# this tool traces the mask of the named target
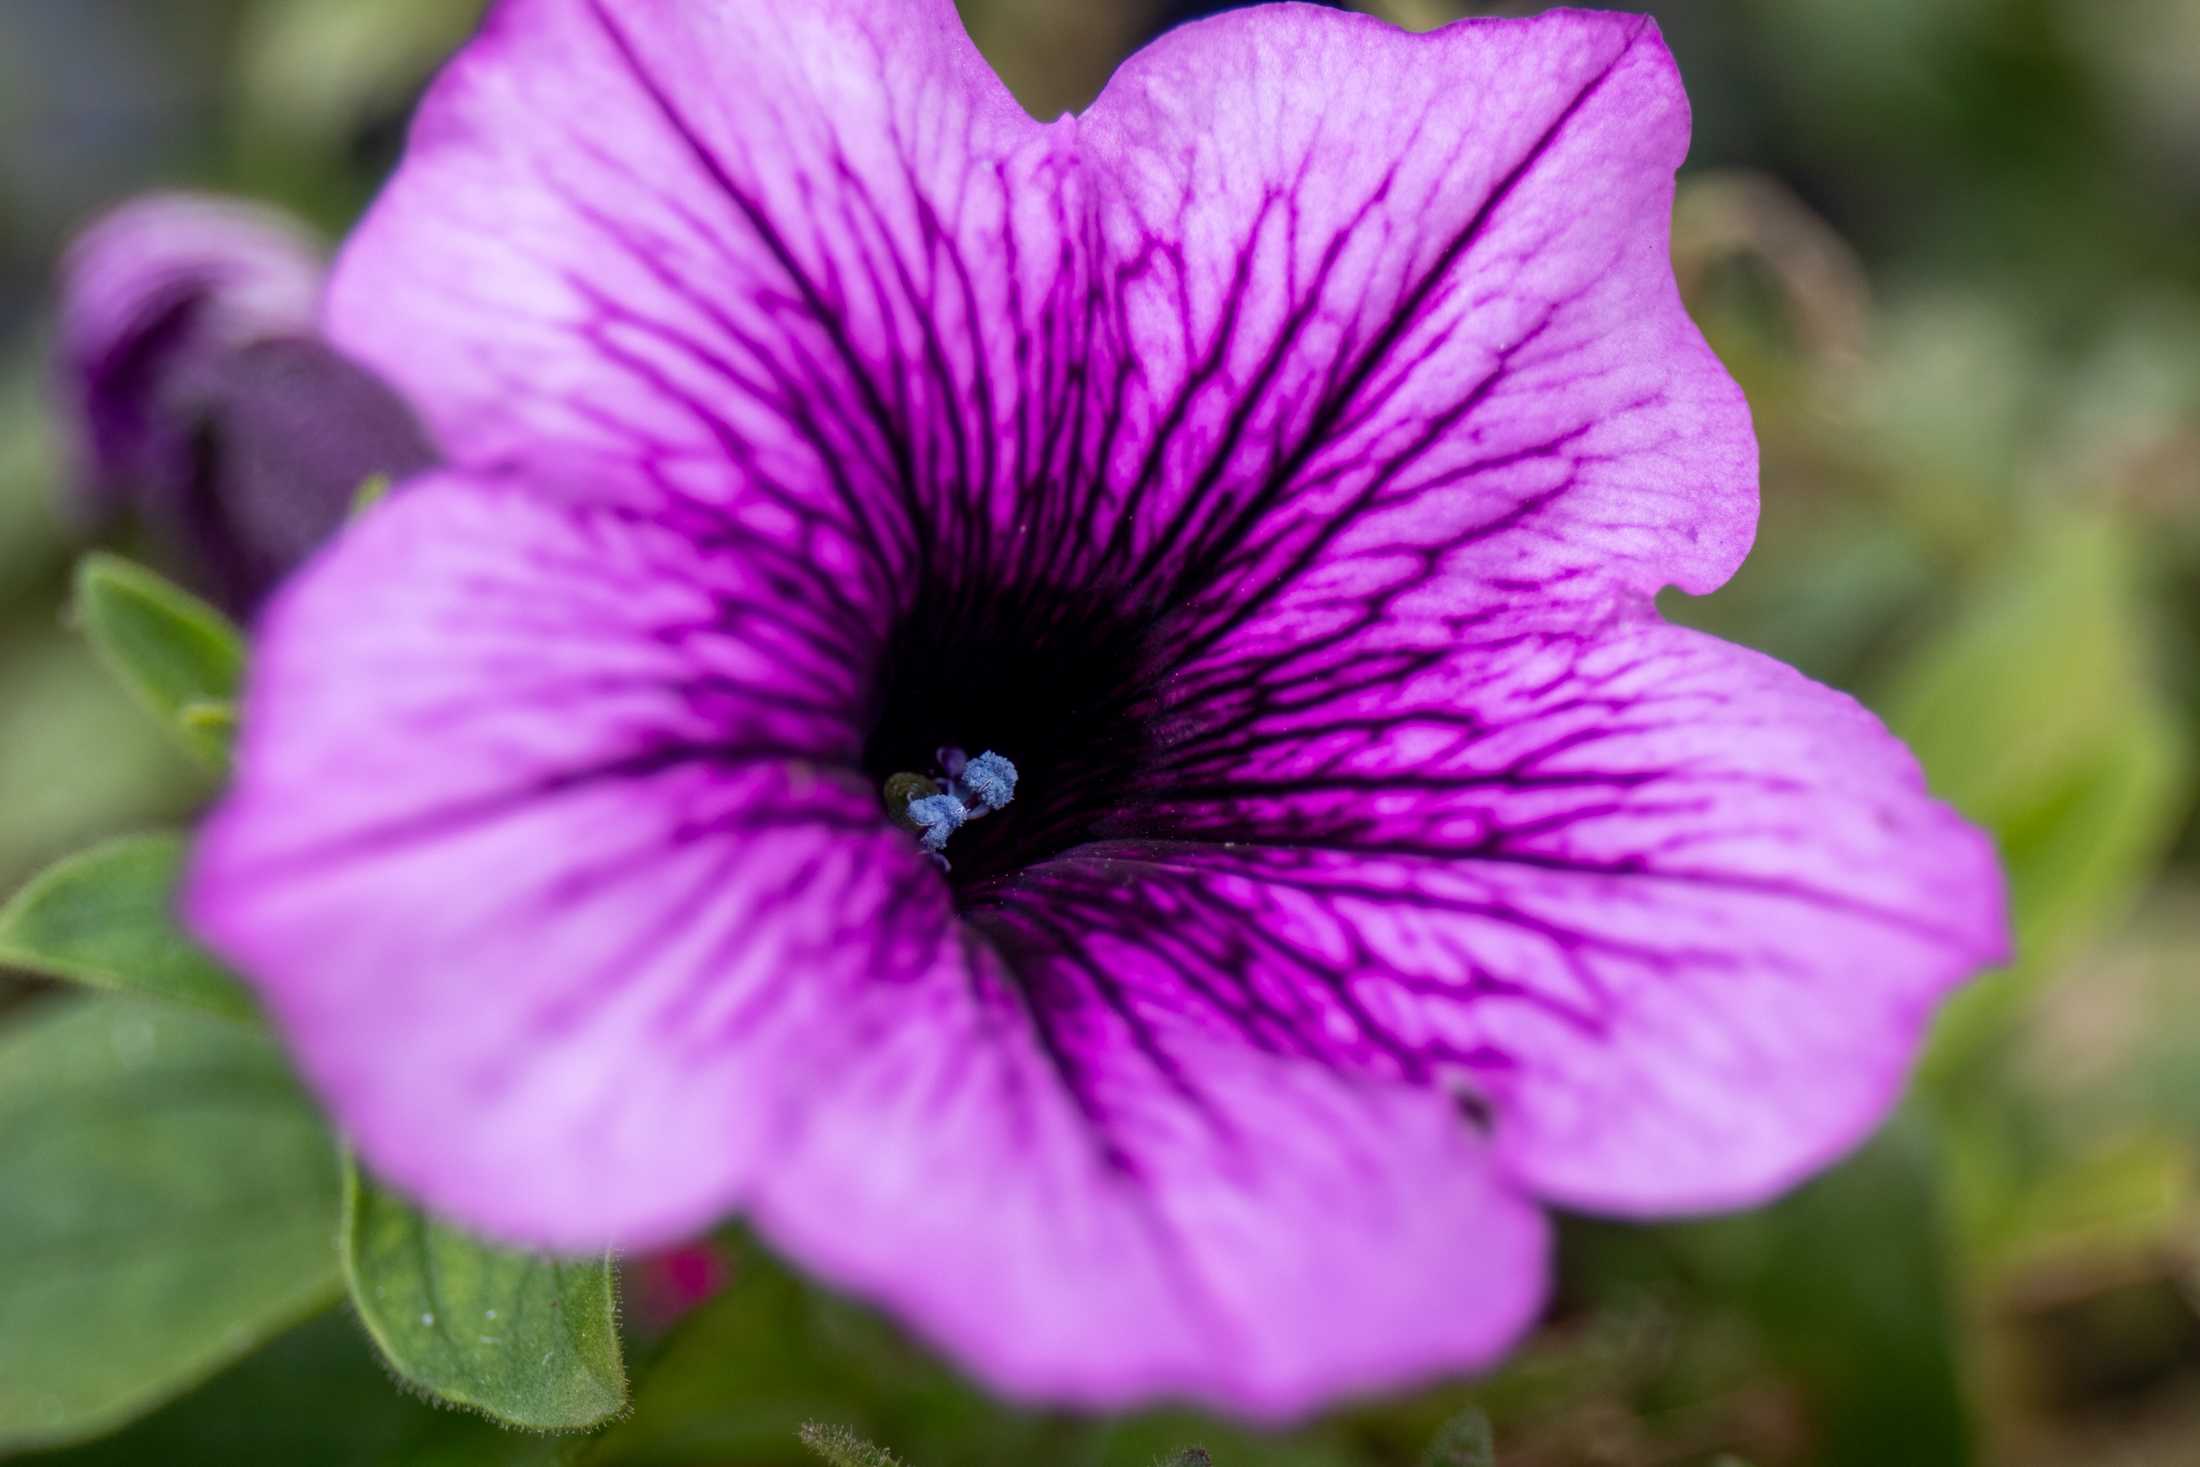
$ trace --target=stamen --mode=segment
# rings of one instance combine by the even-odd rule
[[[910,801],[905,812],[908,819],[922,831],[922,841],[928,851],[939,852],[949,839],[970,817],[963,803],[953,795],[935,794]]]
[[[1017,769],[1013,763],[996,752],[988,751],[967,763],[959,775],[958,782],[962,789],[989,813],[1000,810],[1012,801],[1018,776]]]
[[[1013,801],[1018,775],[1015,764],[992,750],[969,760],[960,749],[942,748],[938,757],[947,778],[937,779],[913,773],[896,773],[885,782],[884,799],[889,815],[904,828],[921,835],[924,849],[945,864],[940,853],[954,832],[968,822],[998,811]]]
[[[883,793],[884,801],[888,814],[895,822],[914,834],[924,829],[908,815],[908,807],[913,801],[940,793],[941,781],[911,772],[895,773],[885,781]]]

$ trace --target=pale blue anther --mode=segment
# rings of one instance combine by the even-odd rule
[[[1017,769],[1013,763],[996,752],[988,751],[967,762],[959,776],[959,785],[988,812],[998,811],[1012,801],[1018,777]]]
[[[969,814],[961,801],[952,795],[938,794],[914,799],[909,802],[905,812],[909,821],[920,829],[922,842],[928,851],[939,852],[955,831],[967,821]]]

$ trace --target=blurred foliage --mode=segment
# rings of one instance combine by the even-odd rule
[[[597,1435],[557,1442],[429,1407],[395,1388],[353,1320],[331,1315],[257,1342],[335,1292],[334,1273],[280,1269],[281,1229],[208,1237],[266,1265],[202,1352],[171,1362],[179,1384],[245,1358],[113,1437],[39,1458],[57,1463],[814,1465],[797,1433],[834,1422],[913,1466],[1149,1467],[1203,1451],[1219,1467],[1410,1467],[1470,1402],[1487,1409],[1504,1467],[2184,1465],[2200,1458],[2200,832],[2193,817],[2200,676],[2200,0],[1671,0],[1658,15],[1689,79],[1699,139],[1676,212],[1675,261],[1690,306],[1751,396],[1764,453],[1760,547],[1731,587],[1670,613],[1771,652],[1866,700],[1913,743],[1936,789],[1995,833],[2009,862],[2019,955],[1951,1006],[1906,1112],[1853,1162],[1754,1215],[1654,1228],[1568,1222],[1557,1305],[1533,1343],[1488,1379],[1352,1407],[1280,1435],[1165,1411],[1102,1423],[992,1404],[864,1310],[806,1286],[744,1241],[732,1287],[673,1327],[625,1321],[634,1408]],[[65,495],[71,451],[41,395],[49,268],[69,229],[99,205],[154,183],[220,187],[283,203],[337,235],[373,192],[426,74],[472,21],[467,0],[0,0],[0,726],[0,892],[91,839],[183,819],[207,781],[97,666],[62,615],[82,537]],[[154,1105],[102,1141],[114,1110],[81,1110],[76,1172],[8,1106],[73,1054],[70,1096],[132,1086],[201,1045],[264,1045],[237,1025],[116,998],[57,1005],[30,978],[0,989],[0,1228],[62,1230],[66,1205],[99,1206],[83,1156],[151,1167],[189,1211],[192,1147],[219,1146],[233,1171],[301,1147],[288,1186],[333,1188],[334,1162],[279,1119]],[[0,1238],[0,1309],[40,1309],[43,1355],[0,1363],[0,1391],[49,1390],[56,1437],[128,1414],[91,1366],[129,1347],[113,1319],[158,1282],[29,1252]],[[1144,36],[1214,5],[1145,0],[965,0],[974,35],[1041,116],[1082,105]],[[116,960],[67,903],[43,910],[39,939],[91,968]],[[1366,0],[1409,26],[1541,5]],[[103,944],[167,941],[121,913]]]

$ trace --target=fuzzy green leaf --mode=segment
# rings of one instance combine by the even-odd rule
[[[339,1276],[332,1246],[338,1200],[334,1145],[273,1043],[253,1030],[170,1006],[102,998],[65,1001],[0,1032],[0,1373],[0,1448],[85,1438],[112,1428],[179,1393],[338,1296]]]
[[[845,1427],[812,1422],[803,1424],[798,1433],[799,1439],[808,1449],[833,1467],[904,1467],[899,1459],[886,1450],[864,1440]]]
[[[626,1384],[616,1324],[616,1298],[609,1258],[565,1260],[494,1246],[428,1216],[351,1165],[346,1168],[341,1253],[355,1308],[388,1362],[405,1380],[448,1403],[470,1408],[510,1425],[543,1431],[578,1431],[597,1425],[625,1408]]]
[[[159,997],[233,1018],[253,1018],[257,1006],[238,980],[190,939],[173,915],[173,901],[186,858],[185,840],[170,833],[119,838],[70,857],[39,875],[0,910],[0,963],[65,981]]]
[[[95,553],[82,560],[76,575],[74,610],[78,621],[100,658],[140,703],[168,727],[190,752],[214,769],[226,768],[233,729],[220,719],[209,720],[205,710],[233,704],[240,689],[245,657],[241,634],[218,610],[145,568],[111,555]]]

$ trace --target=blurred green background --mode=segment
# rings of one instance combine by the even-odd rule
[[[1727,590],[1668,610],[1858,694],[1914,743],[1938,790],[1997,833],[2010,866],[2022,956],[1951,1006],[1905,1112],[1855,1161],[1761,1214],[1651,1229],[1568,1223],[1557,1303],[1543,1329],[1501,1374],[1263,1438],[1173,1414],[1111,1424],[1001,1410],[955,1382],[861,1311],[807,1290],[735,1238],[733,1286],[678,1326],[653,1320],[629,1281],[633,1415],[581,1444],[506,1434],[402,1395],[340,1312],[296,1328],[114,1439],[39,1460],[105,1462],[795,1464],[800,1420],[845,1420],[921,1467],[1008,1463],[1142,1466],[1196,1441],[1223,1467],[1404,1467],[1459,1406],[1488,1410],[1504,1467],[1658,1467],[1662,1464],[2192,1464],[2200,1457],[2200,832],[2193,821],[2200,657],[2200,0],[1672,0],[1657,11],[1695,99],[1697,138],[1676,211],[1675,260],[1692,308],[1753,401],[1764,450],[1764,523],[1755,557]],[[206,784],[98,670],[62,616],[69,567],[83,548],[46,383],[53,261],[73,227],[136,189],[185,184],[280,202],[338,236],[392,161],[419,86],[472,23],[473,0],[0,0],[0,892],[90,838],[186,818]],[[1141,40],[1205,7],[1148,0],[964,0],[970,27],[1008,81],[1042,116],[1081,105]],[[1544,6],[1369,0],[1403,25]],[[38,985],[0,979],[0,1027],[51,1005]]]

